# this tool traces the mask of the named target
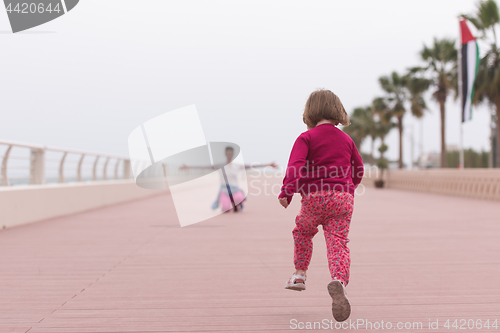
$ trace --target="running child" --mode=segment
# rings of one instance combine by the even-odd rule
[[[280,194],[278,198],[281,205],[286,209],[290,203],[294,193],[301,193],[301,209],[295,220],[296,225],[293,231],[294,245],[294,263],[296,271],[286,284],[285,288],[300,291],[305,290],[306,273],[311,259],[313,246],[312,239],[318,231],[318,226],[322,225],[327,247],[328,264],[332,280],[327,287],[332,300],[332,314],[337,321],[345,321],[350,315],[351,310],[345,289],[349,282],[350,254],[347,244],[349,242],[348,235],[353,209],[355,189],[361,181],[364,171],[362,160],[352,139],[345,133],[336,127],[339,123],[345,126],[349,125],[349,118],[339,98],[332,91],[322,89],[312,92],[306,103],[302,119],[307,126],[307,131],[302,133],[296,140],[293,146]]]

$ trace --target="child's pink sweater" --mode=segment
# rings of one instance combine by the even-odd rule
[[[279,198],[286,197],[290,204],[294,193],[306,194],[312,192],[324,190],[333,190],[346,191],[353,195],[355,188],[361,181],[364,171],[363,162],[353,141],[348,135],[330,123],[325,123],[303,133],[297,138],[292,149],[283,184]]]

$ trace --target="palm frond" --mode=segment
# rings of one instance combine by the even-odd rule
[[[391,81],[389,77],[387,76],[383,76],[379,78],[379,83],[381,87],[384,91],[388,93],[392,93],[393,91],[393,86],[391,85]]]
[[[424,99],[421,95],[416,95],[418,96],[413,96],[411,100],[411,111],[413,115],[417,118],[419,118],[423,117],[424,113],[424,112],[427,108],[427,106]]]
[[[415,74],[424,72],[428,70],[428,67],[415,66],[407,69],[408,70],[408,74],[414,75]]]
[[[494,0],[487,0],[485,1],[480,1],[477,6],[477,11],[476,16],[480,21],[485,30],[487,29],[499,23],[500,23],[500,17],[498,7]]]
[[[500,95],[500,50],[493,46],[480,61],[478,73],[475,84],[475,94],[473,102],[476,104],[487,102],[491,105],[494,105],[496,100]]]

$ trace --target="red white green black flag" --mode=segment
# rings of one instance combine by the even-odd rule
[[[472,119],[472,104],[474,93],[474,83],[477,75],[480,58],[479,57],[479,49],[475,38],[470,31],[467,25],[466,20],[462,18],[460,21],[461,41],[460,58],[460,77],[459,79],[461,83],[461,100],[462,122],[464,122]]]

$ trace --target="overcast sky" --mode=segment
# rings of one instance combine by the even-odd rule
[[[308,96],[315,88],[324,87],[337,93],[349,114],[355,107],[369,104],[374,97],[382,94],[377,78],[419,64],[418,51],[435,37],[458,37],[458,14],[474,11],[475,0],[372,1],[250,1],[82,0],[71,12],[53,21],[23,33],[11,34],[6,12],[0,9],[0,38],[2,47],[0,139],[128,155],[127,140],[129,133],[143,122],[165,112],[196,103],[207,141],[230,141],[240,145],[246,162],[277,162],[285,165],[295,138],[306,129],[302,121],[303,107]],[[404,144],[406,163],[410,160],[410,128],[413,124],[415,135],[415,155],[418,151],[421,126],[424,134],[423,146],[425,151],[437,151],[439,147],[439,111],[437,103],[428,100],[430,110],[421,124],[407,115],[405,121],[407,129]],[[464,146],[489,150],[489,109],[485,106],[474,111],[474,120],[465,126]],[[458,144],[459,114],[458,105],[451,100],[447,104],[447,139],[449,144]],[[389,158],[397,159],[397,133],[395,129],[388,138]],[[368,144],[361,148],[367,152]]]

